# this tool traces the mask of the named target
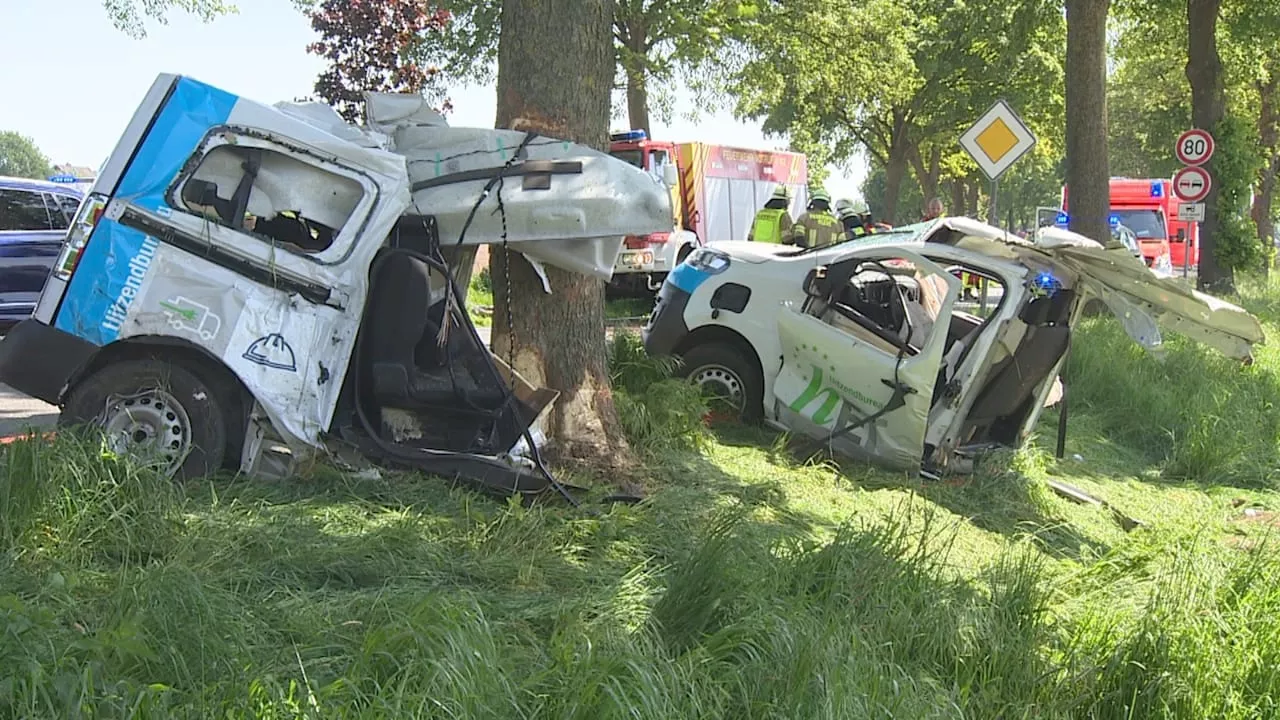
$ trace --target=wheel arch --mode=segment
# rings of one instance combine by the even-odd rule
[[[762,363],[758,353],[748,340],[740,333],[733,329],[718,325],[705,325],[695,329],[683,338],[674,350],[674,354],[682,356],[695,346],[713,344],[724,344],[734,347],[743,353],[751,362],[760,374],[761,381],[765,381],[765,375]]]
[[[101,348],[78,370],[69,379],[59,399],[63,403],[72,390],[81,382],[109,364],[130,360],[159,359],[172,362],[177,361],[208,384],[233,389],[236,405],[230,409],[242,428],[256,399],[242,379],[220,359],[205,348],[184,339],[159,335],[140,335],[119,340]],[[243,438],[237,437],[231,441],[238,446]]]

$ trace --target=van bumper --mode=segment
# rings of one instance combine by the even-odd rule
[[[59,404],[63,390],[78,371],[87,365],[99,348],[86,340],[35,320],[25,320],[14,326],[0,342],[0,382],[22,393],[50,404]]]

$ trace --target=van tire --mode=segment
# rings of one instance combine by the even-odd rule
[[[223,405],[232,397],[185,366],[154,358],[118,361],[108,364],[82,380],[69,392],[58,422],[59,427],[87,426],[100,431],[110,431],[109,441],[115,437],[117,450],[130,451],[130,442],[142,441],[149,450],[161,452],[166,459],[172,455],[174,464],[164,466],[162,471],[177,480],[205,477],[222,469],[229,449],[227,408]],[[160,437],[173,438],[163,446],[155,443]],[[177,464],[183,450],[187,456]],[[108,400],[116,398],[109,409]]]
[[[677,372],[682,377],[700,386],[717,384],[740,393],[742,404],[739,410],[740,419],[745,423],[756,423],[763,418],[763,375],[748,353],[730,344],[714,342],[696,345],[681,354],[681,364]]]

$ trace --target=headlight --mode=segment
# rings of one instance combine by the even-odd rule
[[[730,260],[729,256],[720,251],[704,247],[696,250],[688,256],[685,262],[694,268],[713,275],[724,272],[730,266]]]

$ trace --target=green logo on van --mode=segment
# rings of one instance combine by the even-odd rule
[[[809,417],[816,423],[821,425],[828,423],[845,395],[867,406],[875,404],[871,399],[834,379],[830,381],[831,385],[824,387],[824,374],[822,369],[813,365],[813,374],[806,388],[789,406],[790,410],[803,415],[805,408],[809,407],[816,401],[821,399],[821,403],[815,412]]]

